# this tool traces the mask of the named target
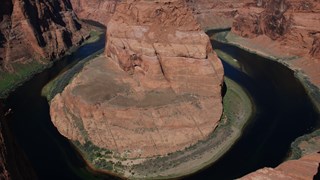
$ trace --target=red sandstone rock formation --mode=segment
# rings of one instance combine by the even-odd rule
[[[118,4],[114,15],[108,25],[107,34],[106,56],[94,60],[83,69],[65,89],[62,93],[57,95],[51,102],[50,114],[53,122],[61,134],[74,141],[78,141],[82,144],[90,142],[99,147],[109,149],[123,157],[137,158],[163,155],[183,149],[205,138],[215,129],[222,113],[221,85],[223,80],[223,69],[220,61],[212,49],[208,36],[201,30],[199,25],[193,17],[192,13],[186,6],[185,2],[180,0],[152,1],[137,1],[129,0]]]
[[[252,38],[256,37],[260,35],[264,35],[285,45],[288,45],[294,48],[301,48],[299,55],[305,56],[308,53],[314,57],[318,51],[318,44],[320,21],[320,1],[286,0],[262,0],[255,3],[248,3],[243,9],[239,10],[239,15],[237,16],[233,26],[233,32],[245,37]]]
[[[310,180],[314,178],[318,171],[318,170],[320,163],[320,154],[318,153],[314,153],[316,154],[312,154],[305,156],[298,160],[293,160],[287,161],[281,164],[277,167],[273,169],[274,168],[265,168],[258,170],[255,172],[249,174],[239,179],[244,180],[266,179],[279,180]]]
[[[8,71],[13,71],[11,64],[15,62],[25,63],[34,60],[47,59],[51,59],[59,57],[67,51],[71,46],[76,45],[83,40],[83,36],[80,31],[81,25],[73,11],[72,11],[70,2],[59,0],[55,1],[41,0],[37,1],[25,0],[4,0],[0,7],[0,58],[1,68]]]
[[[247,2],[250,2],[250,0],[195,0],[186,0],[187,4],[189,7],[193,12],[197,20],[200,24],[203,29],[207,30],[218,29],[231,28],[233,22],[234,16],[238,14],[237,13],[238,9],[243,7]]]
[[[70,0],[71,3],[74,10],[78,16],[79,18],[84,19],[94,20],[106,25],[109,21],[115,10],[116,6],[121,0],[93,0],[87,1],[89,0]]]
[[[319,29],[320,25],[320,1],[288,0],[260,0],[258,1],[253,1],[237,11],[240,13],[236,16],[232,31],[236,34],[241,36],[247,38],[246,42],[238,42],[241,44],[246,44],[247,48],[255,47],[254,51],[270,51],[272,56],[279,57],[298,57],[298,60],[288,62],[293,69],[300,69],[310,78],[311,82],[320,87],[320,59],[319,52],[320,46],[319,41],[320,33]]]
[[[287,64],[292,70],[301,70],[309,79],[315,85],[320,87],[320,56],[319,52],[320,46],[319,40],[320,32],[320,1],[286,0],[257,0],[246,4],[243,8],[239,9],[239,13],[236,17],[233,25],[232,32],[245,38],[240,38],[233,35],[228,35],[227,38],[230,42],[237,44],[245,48],[264,55],[280,58],[282,62]],[[320,157],[320,153],[315,153],[304,156],[300,159],[287,161],[274,168],[263,168],[240,179],[313,179],[319,169]],[[312,146],[311,151],[314,152],[314,149],[319,150],[316,143]],[[288,57],[295,57],[296,59],[288,61]]]

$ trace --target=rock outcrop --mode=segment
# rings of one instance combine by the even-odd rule
[[[232,32],[245,38],[247,38],[246,42],[240,40],[238,43],[242,44],[246,44],[247,48],[251,49],[256,52],[269,51],[269,55],[283,59],[297,59],[293,61],[286,62],[294,69],[300,69],[310,78],[311,82],[319,87],[320,85],[320,79],[319,62],[320,58],[319,53],[319,41],[320,33],[319,29],[320,25],[320,1],[286,0],[258,0],[247,4],[242,8],[238,10],[238,14],[235,19],[233,26]]]
[[[116,5],[122,0],[89,0],[91,1],[85,0],[70,0],[70,1],[75,12],[79,18],[84,19],[93,20],[105,25],[108,23],[112,16],[115,11]]]
[[[287,161],[279,165],[278,167],[274,168],[265,168],[258,170],[255,172],[249,174],[239,179],[244,180],[266,179],[279,180],[298,180],[317,179],[314,177],[316,177],[320,163],[320,155],[319,153],[316,153],[305,156],[298,160],[293,160]]]
[[[44,59],[51,59],[60,57],[63,54],[71,47],[77,44],[83,40],[83,36],[81,32],[81,25],[73,11],[70,3],[68,0],[64,1],[60,0],[56,1],[41,0],[37,1],[25,0],[4,0],[1,5],[0,10],[0,61],[2,70],[7,71],[15,71],[11,64],[16,63],[20,63],[24,64],[31,61],[36,60],[40,61]]]
[[[214,130],[217,125],[222,113],[222,106],[221,87],[223,80],[223,68],[220,61],[212,49],[208,36],[203,32],[183,0],[149,1],[139,1],[127,0],[117,5],[116,11],[108,25],[105,57],[100,57],[90,62],[72,81],[66,88],[51,101],[50,113],[54,124],[64,136],[83,145],[90,143],[99,148],[111,150],[116,157],[134,158],[134,162],[141,163],[140,159],[166,155],[174,152],[183,150],[187,147],[207,138]],[[112,161],[105,156],[98,158],[100,160]],[[90,162],[97,166],[98,160]]]

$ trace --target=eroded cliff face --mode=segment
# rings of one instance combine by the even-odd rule
[[[301,70],[310,80],[316,86],[320,87],[320,73],[319,69],[320,65],[319,46],[319,39],[320,33],[319,29],[320,25],[320,2],[318,1],[286,0],[257,0],[246,4],[243,8],[239,9],[233,25],[232,32],[245,38],[242,40],[238,38],[230,38],[228,39],[254,51],[263,53],[264,55],[276,57],[280,59],[295,59],[292,61],[285,61],[292,69]]]
[[[112,16],[115,11],[116,5],[122,0],[89,0],[91,1],[85,0],[70,0],[70,1],[75,12],[78,16],[79,18],[92,20],[100,22],[102,24],[107,25]]]
[[[254,38],[258,36],[265,35],[275,41],[277,41],[283,45],[289,46],[293,49],[301,49],[296,54],[301,56],[310,55],[311,57],[318,58],[319,48],[319,38],[320,34],[319,30],[320,24],[320,1],[284,0],[259,0],[246,4],[245,7],[239,10],[239,14],[236,18],[233,27],[233,32],[234,32],[244,37],[250,38]],[[286,50],[290,52],[290,49]]]
[[[210,42],[206,34],[202,31],[183,1],[176,2],[174,1],[160,5],[153,2],[147,2],[131,7],[129,7],[133,5],[128,3],[119,5],[116,13],[108,24],[106,54],[109,57],[119,64],[122,69],[137,76],[141,74],[144,79],[139,81],[149,88],[156,88],[162,84],[167,85],[169,84],[176,93],[191,93],[195,92],[206,95],[210,95],[214,92],[210,90],[216,88],[216,83],[206,83],[212,81],[218,76],[217,84],[221,82],[223,72],[220,63],[212,49]],[[201,76],[206,77],[209,75],[212,79],[204,79],[200,82]],[[195,75],[198,77],[187,78]],[[132,11],[127,11],[132,7]]]
[[[234,18],[237,14],[238,9],[242,8],[246,3],[250,2],[250,0],[196,0],[185,0],[190,9],[192,9],[193,13],[197,20],[200,24],[202,28],[202,29],[207,30],[224,29],[231,28]]]
[[[223,68],[220,61],[212,49],[208,36],[202,30],[183,0],[150,1],[134,1],[128,0],[118,4],[114,15],[108,25],[105,57],[100,57],[94,60],[85,67],[64,90],[51,101],[50,113],[54,124],[64,136],[83,145],[89,142],[100,148],[111,150],[115,157],[133,158],[135,163],[141,163],[140,159],[166,155],[170,153],[178,151],[207,138],[217,125],[222,113],[222,106],[221,87],[223,80]],[[114,159],[104,156],[99,160],[114,161]],[[90,162],[98,166],[97,161]],[[124,165],[130,166],[130,162]]]
[[[12,72],[15,70],[12,66],[13,63],[26,63],[35,60],[42,62],[41,59],[51,59],[60,57],[63,54],[71,47],[78,44],[83,40],[83,35],[81,31],[81,25],[73,11],[70,2],[67,0],[50,1],[46,0],[33,1],[29,0],[5,0],[1,2],[0,13],[0,61],[2,70]]]
[[[320,155],[319,153],[316,153],[305,156],[298,160],[293,160],[287,161],[279,165],[278,167],[274,168],[264,168],[257,171],[249,174],[239,179],[244,180],[267,179],[278,180],[295,180],[300,179],[298,180],[316,179],[316,176],[318,172],[319,165],[320,159]]]

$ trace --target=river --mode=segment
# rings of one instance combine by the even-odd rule
[[[307,96],[302,86],[296,79],[292,71],[280,64],[246,52],[238,48],[214,42],[214,47],[230,54],[238,60],[242,67],[242,72],[223,62],[225,75],[237,82],[246,89],[255,100],[257,108],[257,114],[253,121],[247,126],[243,135],[230,151],[217,162],[208,168],[186,179],[234,179],[264,166],[275,167],[287,157],[291,143],[296,138],[311,131],[315,123],[317,117]],[[93,44],[88,44],[81,47],[75,52],[63,58],[52,67],[38,74],[11,93],[5,101],[5,108],[12,108],[12,112],[8,117],[9,125],[18,143],[27,155],[40,179],[110,179],[112,176],[95,173],[89,170],[79,154],[65,138],[61,136],[51,122],[49,114],[49,106],[46,99],[41,96],[41,90],[49,81],[81,60],[104,48],[106,39],[102,38]]]

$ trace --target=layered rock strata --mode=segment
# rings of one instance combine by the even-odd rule
[[[184,1],[178,0],[156,1],[133,1],[129,0],[119,3],[114,15],[108,25],[105,56],[94,60],[85,67],[62,92],[51,101],[50,113],[54,124],[63,135],[72,140],[84,144],[89,142],[100,148],[112,150],[117,156],[133,158],[144,158],[168,154],[185,148],[207,137],[215,129],[222,113],[221,85],[223,80],[223,69],[220,61],[213,51],[208,37],[200,28]]]
[[[266,179],[279,180],[299,180],[316,179],[316,174],[317,176],[319,165],[320,159],[320,155],[319,153],[316,153],[305,156],[298,160],[293,160],[287,161],[279,165],[278,167],[274,168],[264,168],[257,171],[249,174],[239,179],[244,180]]]
[[[320,25],[320,1],[286,0],[261,0],[248,3],[238,11],[239,13],[236,17],[232,31],[236,34],[246,38],[246,40],[241,40],[237,39],[236,41],[243,46],[257,52],[265,52],[271,56],[283,59],[291,59],[292,61],[285,62],[290,65],[293,69],[301,70],[309,77],[311,82],[319,87],[320,85],[320,72],[319,39],[320,33],[319,29]]]
[[[246,3],[250,2],[250,0],[240,0],[242,1],[236,0],[186,0],[187,3],[190,9],[192,9],[194,15],[201,26],[203,30],[211,30],[224,29],[231,28],[234,18],[238,13],[238,9],[242,8]]]
[[[246,4],[243,8],[239,9],[233,25],[232,32],[226,36],[228,42],[236,45],[258,54],[268,57],[285,65],[296,72],[296,76],[304,84],[311,99],[319,111],[319,106],[320,100],[319,96],[320,78],[319,34],[320,20],[320,1],[286,0],[257,0]],[[313,179],[316,175],[318,171],[320,162],[318,150],[319,150],[319,138],[316,136],[306,141],[301,141],[298,148],[304,156],[297,160],[286,161],[275,168],[263,168],[244,177],[241,179]]]
[[[41,0],[37,1],[25,0],[4,0],[0,8],[0,58],[1,68],[6,71],[14,71],[14,69],[11,65],[18,62],[24,64],[33,60],[50,59],[59,57],[67,51],[71,47],[77,44],[83,40],[83,35],[81,31],[81,24],[72,10],[70,2],[61,0],[55,1]]]

